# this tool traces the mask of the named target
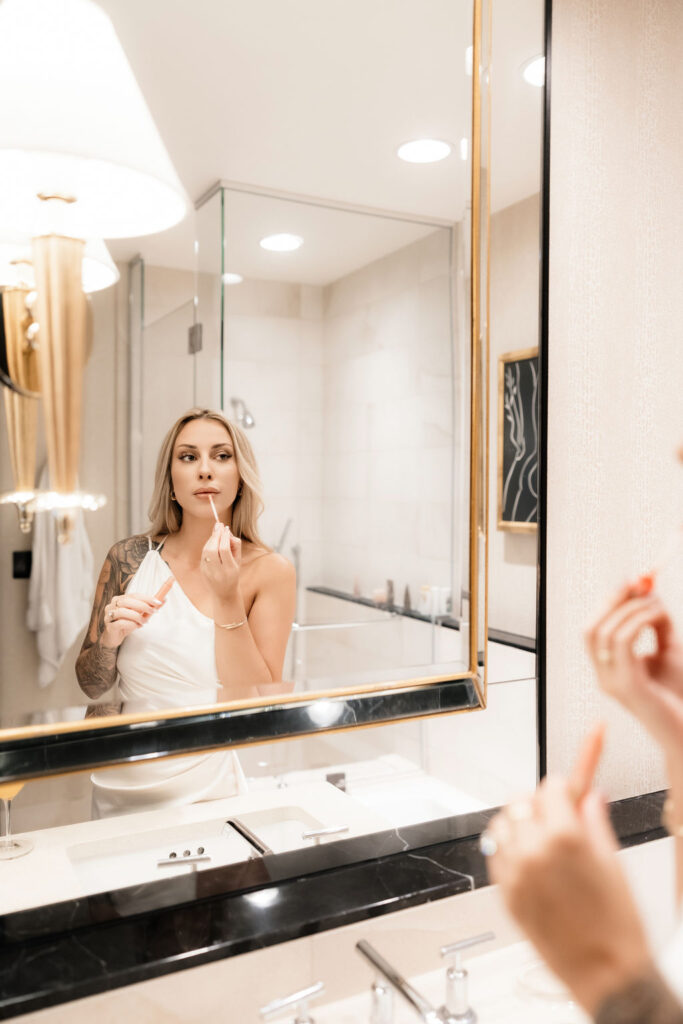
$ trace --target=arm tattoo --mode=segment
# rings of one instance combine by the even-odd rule
[[[113,716],[117,716],[121,713],[122,707],[122,703],[99,703],[95,704],[89,704],[86,709],[85,715],[85,719]]]
[[[652,969],[620,991],[607,997],[600,1006],[595,1017],[596,1024],[683,1024],[683,1008],[658,972]]]
[[[148,538],[142,534],[116,543],[107,555],[98,580],[90,623],[76,665],[76,673],[80,687],[88,697],[97,699],[113,686],[116,680],[116,665],[118,649],[101,647],[100,638],[104,629],[104,610],[113,598],[123,593],[137,570],[149,548]]]

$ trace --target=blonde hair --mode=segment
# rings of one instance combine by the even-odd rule
[[[182,508],[172,495],[171,466],[174,448],[179,434],[186,424],[198,419],[214,420],[224,426],[232,441],[240,483],[232,508],[231,531],[238,537],[268,549],[259,536],[256,522],[263,510],[262,487],[255,456],[251,445],[244,432],[220,412],[201,408],[192,408],[178,419],[168,431],[162,443],[156,465],[154,490],[148,512],[151,525],[149,531],[150,538],[179,532],[182,521]]]

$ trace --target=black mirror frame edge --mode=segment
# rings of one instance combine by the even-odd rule
[[[309,701],[289,702],[258,709],[257,715],[252,708],[183,715],[102,727],[102,719],[92,719],[92,727],[81,725],[78,729],[52,734],[41,731],[33,735],[11,737],[0,742],[0,780],[25,780],[99,767],[119,762],[130,762],[250,744],[387,723],[450,712],[474,710],[480,707],[479,695],[472,679],[456,678],[413,688],[399,688],[366,694],[325,698],[326,724],[321,726],[314,715],[320,705]]]

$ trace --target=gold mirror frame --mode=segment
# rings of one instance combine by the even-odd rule
[[[421,718],[444,713],[459,713],[486,708],[487,695],[488,457],[487,385],[489,360],[488,321],[489,285],[489,179],[487,163],[490,123],[489,63],[491,10],[488,2],[473,0],[472,153],[470,253],[470,497],[469,573],[470,623],[468,642],[469,667],[461,673],[363,685],[308,694],[304,701],[299,694],[246,700],[185,709],[119,715],[60,724],[38,725],[0,730],[0,781],[66,773],[91,767],[151,757],[160,758],[292,738],[321,731],[332,732]],[[307,709],[324,701],[342,711],[326,726],[317,725]],[[372,705],[378,713],[368,712],[368,700]]]

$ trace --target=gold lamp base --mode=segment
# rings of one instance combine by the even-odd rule
[[[75,493],[77,484],[82,410],[83,373],[86,355],[87,311],[82,285],[84,241],[55,235],[33,239],[33,262],[37,292],[36,317],[39,327],[39,342],[41,389],[44,407],[50,486],[60,495]],[[58,536],[62,543],[69,541],[73,526],[73,515],[64,510],[58,517]]]

